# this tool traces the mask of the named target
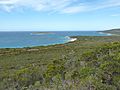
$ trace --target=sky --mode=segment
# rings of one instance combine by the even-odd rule
[[[84,30],[89,31],[106,30],[116,28],[120,28],[120,0],[0,0],[0,31],[33,31],[31,30],[38,31],[68,31],[79,31],[77,30],[84,31]]]

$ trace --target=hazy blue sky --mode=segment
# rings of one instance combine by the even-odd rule
[[[120,26],[120,0],[0,0],[0,31],[10,30],[14,31],[15,30],[21,31],[19,30],[104,30],[114,28],[119,28]]]

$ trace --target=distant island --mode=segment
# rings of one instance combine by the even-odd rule
[[[32,32],[32,34],[55,34],[52,32]]]

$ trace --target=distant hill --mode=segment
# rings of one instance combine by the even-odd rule
[[[108,33],[118,35],[120,35],[120,28],[118,29],[114,29],[103,31],[101,32],[105,33]]]

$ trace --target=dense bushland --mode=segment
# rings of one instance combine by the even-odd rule
[[[120,90],[120,42],[118,41],[114,42],[110,39],[108,38],[108,36],[104,43],[105,36],[103,40],[102,39],[98,39],[98,37],[81,37],[75,42],[70,43],[62,45],[58,45],[43,47],[28,48],[20,49],[7,49],[1,50],[0,63],[0,90]]]

